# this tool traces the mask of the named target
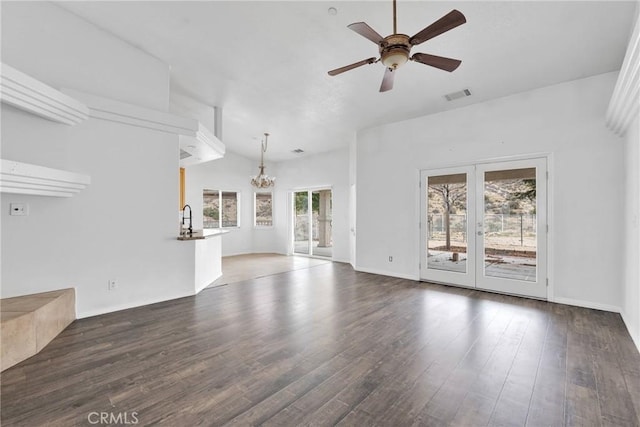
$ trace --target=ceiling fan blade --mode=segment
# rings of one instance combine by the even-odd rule
[[[385,92],[391,90],[393,87],[395,72],[395,71],[390,68],[386,68],[380,88],[379,92]]]
[[[359,22],[348,25],[348,28],[377,44],[379,44],[384,38],[379,34],[367,24],[363,22]]]
[[[443,57],[422,53],[415,53],[410,59],[417,62],[447,71],[451,72],[455,70],[460,65],[462,61],[460,60]]]
[[[361,66],[367,64],[371,64],[376,62],[376,58],[372,57],[352,64],[335,69],[328,72],[329,76],[334,76],[339,74],[350,70]]]
[[[446,15],[422,30],[412,37],[410,38],[409,43],[412,45],[418,45],[443,33],[465,23],[466,19],[462,13],[454,9]]]

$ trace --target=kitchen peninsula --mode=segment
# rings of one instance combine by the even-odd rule
[[[188,250],[193,253],[194,267],[194,294],[198,294],[203,289],[212,283],[222,275],[221,262],[222,249],[221,248],[221,241],[222,235],[228,233],[228,230],[210,229],[203,230],[194,230],[192,233],[186,232],[177,237],[178,240],[183,241],[189,246]]]

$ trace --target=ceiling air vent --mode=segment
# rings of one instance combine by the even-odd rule
[[[448,101],[452,101],[461,98],[466,97],[471,95],[471,93],[468,88],[463,90],[455,92],[445,95],[445,97]]]
[[[193,155],[189,153],[182,149],[180,149],[180,159],[182,160],[192,156]]]
[[[304,152],[305,151],[299,148],[296,149],[292,150],[292,153],[296,154],[300,154]]]

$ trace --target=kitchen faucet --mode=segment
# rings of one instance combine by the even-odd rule
[[[185,223],[185,211],[188,206],[189,210],[189,226],[188,231],[189,229],[189,234],[191,234],[193,233],[192,224],[192,211],[190,205],[186,204],[183,208],[182,223],[183,226]]]

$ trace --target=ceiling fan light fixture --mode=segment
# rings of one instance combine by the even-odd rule
[[[382,56],[381,61],[386,67],[394,70],[403,65],[408,61],[409,57],[409,52],[401,48],[396,48],[387,50]]]
[[[389,69],[394,70],[403,65],[409,60],[410,48],[409,37],[403,34],[394,34],[385,38],[380,45],[380,61]]]

